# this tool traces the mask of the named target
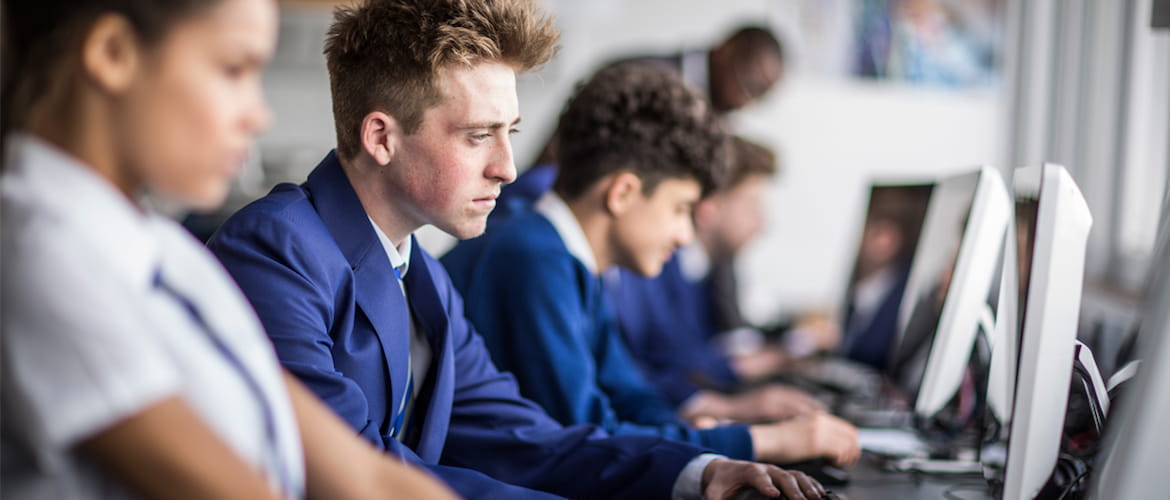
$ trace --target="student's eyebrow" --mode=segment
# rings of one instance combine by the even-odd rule
[[[510,125],[502,122],[483,122],[471,123],[463,125],[457,128],[461,130],[494,129],[503,128],[508,126],[513,127],[521,122],[521,118],[517,117]]]

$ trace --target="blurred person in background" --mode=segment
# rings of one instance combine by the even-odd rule
[[[785,51],[780,42],[768,28],[759,26],[743,26],[713,47],[683,51],[675,54],[630,56],[610,63],[637,62],[655,65],[676,72],[707,99],[716,113],[725,114],[745,107],[765,96],[784,77]],[[501,208],[492,218],[507,214],[514,203],[524,204],[533,203],[552,187],[556,174],[556,130],[554,130],[532,166],[513,183],[505,187],[499,199]]]

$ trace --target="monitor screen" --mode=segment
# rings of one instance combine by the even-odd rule
[[[1056,164],[1017,169],[1013,181],[1018,213],[1017,222],[1026,225],[1016,229],[1017,249],[1020,253],[1020,323],[1019,348],[1004,483],[1003,498],[1035,498],[1048,481],[1056,463],[1063,431],[1073,367],[1087,240],[1092,221],[1085,201],[1075,183],[1064,168]],[[1030,213],[1034,205],[1035,217]]]
[[[853,268],[844,299],[844,310],[841,341],[837,350],[840,355],[880,370],[885,367],[898,331],[897,316],[933,189],[934,183],[921,184],[875,184],[871,186],[868,207]]]

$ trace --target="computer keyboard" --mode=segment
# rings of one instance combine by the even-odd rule
[[[843,394],[853,399],[879,398],[882,391],[882,378],[880,373],[865,365],[843,359],[833,358],[824,358],[800,364],[792,370],[791,375],[820,386]]]

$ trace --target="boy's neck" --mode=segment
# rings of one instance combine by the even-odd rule
[[[410,221],[401,208],[394,205],[391,200],[404,198],[386,192],[387,184],[383,179],[377,178],[378,169],[365,165],[360,154],[357,158],[349,159],[338,158],[344,172],[367,215],[389,239],[396,248],[401,248],[405,240],[422,225]]]

